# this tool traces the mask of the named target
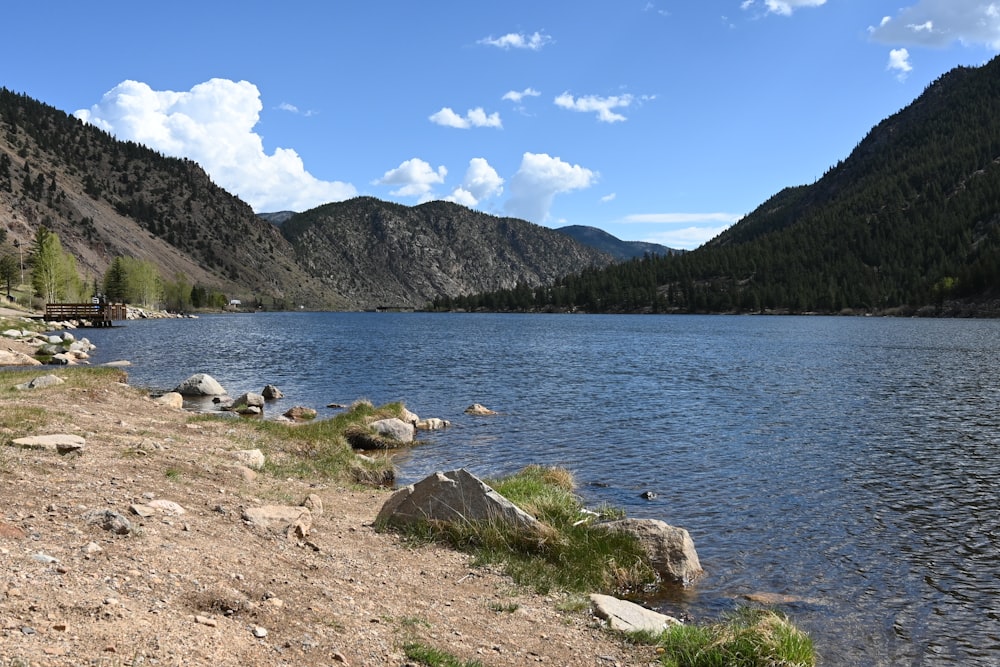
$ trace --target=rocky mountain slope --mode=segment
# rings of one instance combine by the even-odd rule
[[[296,215],[281,212],[272,222],[254,214],[248,205],[215,185],[197,163],[163,156],[133,142],[123,142],[46,104],[0,88],[0,230],[6,231],[7,242],[29,243],[42,224],[58,234],[64,248],[73,254],[88,284],[100,279],[113,259],[119,254],[153,262],[167,281],[181,275],[190,284],[221,290],[232,298],[276,308],[357,309],[381,306],[418,307],[439,296],[524,283],[535,285],[575,271],[610,262],[610,257],[583,247],[553,231],[518,220],[496,218],[443,202],[410,208],[370,199],[331,205]]]
[[[536,287],[585,268],[610,264],[612,257],[583,245],[551,229],[513,218],[499,218],[440,200],[413,207],[387,203],[372,198],[362,197],[327,205],[293,216],[282,223],[281,231],[295,249],[297,261],[312,275],[319,276],[324,288],[344,298],[351,298],[363,308],[422,306],[438,296],[474,293],[514,287],[521,282]]]
[[[670,255],[682,252],[663,245],[649,242],[633,241],[623,241],[603,230],[591,226],[571,225],[558,228],[557,231],[566,235],[585,245],[589,246],[609,254],[617,260],[622,261],[642,257],[646,255]]]

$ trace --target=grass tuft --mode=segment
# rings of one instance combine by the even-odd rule
[[[686,625],[669,627],[654,644],[663,649],[661,664],[667,667],[815,667],[817,659],[812,639],[792,624],[785,615],[777,610],[744,606],[723,618],[720,622],[708,625]]]
[[[481,667],[482,663],[475,661],[463,661],[441,650],[426,645],[419,642],[409,642],[404,645],[404,651],[408,659],[430,667]]]

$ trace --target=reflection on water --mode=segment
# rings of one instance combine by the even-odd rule
[[[1000,664],[1000,521],[997,505],[1000,474],[1000,322],[833,318],[542,316],[298,313],[242,315],[131,323],[112,330],[88,332],[101,360],[129,358],[131,383],[168,390],[194,372],[209,372],[234,395],[275,383],[287,396],[278,409],[299,403],[333,414],[322,406],[366,397],[378,403],[402,399],[415,413],[452,420],[454,428],[425,436],[430,442],[397,460],[402,481],[414,481],[433,471],[463,466],[480,475],[507,474],[529,463],[561,465],[573,470],[588,502],[623,505],[631,515],[659,518],[690,529],[708,576],[692,589],[666,592],[659,602],[669,610],[705,619],[732,607],[740,596],[761,591],[794,597],[787,611],[816,638],[825,665]],[[502,412],[498,417],[470,418],[462,410],[475,401]],[[654,502],[639,497],[646,489],[658,493]]]

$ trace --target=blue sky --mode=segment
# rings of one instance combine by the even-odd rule
[[[488,213],[515,216],[552,227],[573,224],[597,226],[625,240],[646,240],[680,248],[696,248],[785,186],[811,183],[851,151],[873,125],[910,103],[937,77],[958,65],[981,65],[1000,51],[1000,3],[978,0],[437,0],[293,1],[175,0],[168,2],[20,2],[4,7],[5,37],[0,43],[0,86],[28,95],[158,151],[195,160],[222,186],[261,211],[300,210],[362,194],[410,205],[433,199],[449,199]]]

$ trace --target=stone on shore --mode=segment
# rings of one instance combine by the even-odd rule
[[[386,500],[376,518],[378,524],[406,525],[428,521],[458,522],[479,521],[497,521],[532,532],[540,530],[542,525],[536,519],[519,508],[464,468],[447,472],[438,472],[417,483],[400,489]]]
[[[266,463],[265,456],[260,449],[255,449],[251,450],[239,450],[231,452],[231,456],[241,465],[245,466],[250,469],[259,471],[263,469]]]
[[[608,621],[609,627],[613,630],[624,632],[650,632],[658,635],[669,627],[683,624],[680,620],[651,610],[634,603],[605,595],[591,593],[590,598],[595,615]]]
[[[37,366],[42,365],[42,362],[35,358],[25,354],[8,350],[0,350],[0,366]]]
[[[317,411],[313,408],[302,406],[294,406],[283,413],[283,416],[293,421],[305,421],[315,419],[317,415]]]
[[[308,508],[276,505],[267,505],[258,507],[247,508],[242,511],[242,519],[250,526],[285,535],[290,538],[295,537],[302,538],[308,536],[312,523],[312,513]]]
[[[65,381],[56,375],[48,374],[49,375],[39,376],[34,378],[26,383],[15,385],[15,389],[20,391],[44,388],[63,384]]]
[[[191,376],[179,384],[174,391],[184,396],[219,396],[224,395],[228,392],[213,378],[209,374],[200,373]]]
[[[41,450],[58,452],[60,454],[67,454],[80,451],[85,447],[85,439],[79,436],[70,434],[50,434],[52,435],[26,436],[12,440],[12,444],[23,449]]]
[[[168,392],[163,395],[152,398],[153,403],[175,409],[183,409],[183,396],[177,392]]]
[[[687,530],[669,525],[661,520],[629,518],[622,520],[598,524],[594,527],[615,531],[626,532],[636,537],[646,553],[654,570],[665,580],[686,585],[695,581],[704,573],[695,550],[694,543]]]
[[[284,395],[279,388],[273,385],[267,384],[262,390],[261,394],[265,400],[274,400],[282,398]]]

